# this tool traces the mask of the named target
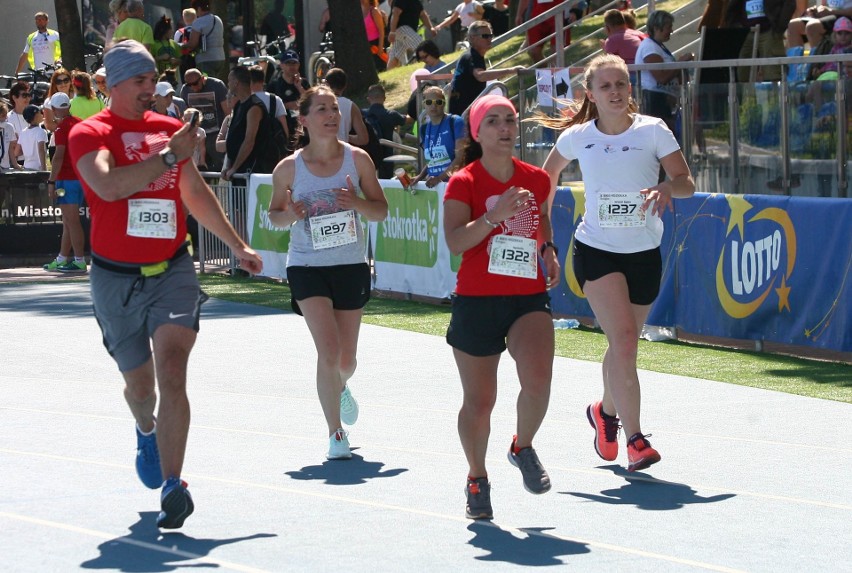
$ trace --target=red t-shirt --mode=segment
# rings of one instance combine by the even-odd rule
[[[69,134],[72,127],[82,120],[74,116],[68,115],[60,122],[54,131],[54,142],[57,147],[62,146],[66,146],[65,153],[63,157],[63,161],[58,172],[56,180],[77,180],[78,177],[73,167],[74,163],[69,152],[67,147]]]
[[[530,190],[536,202],[529,202],[528,208],[517,215],[500,223],[482,242],[464,252],[457,276],[456,294],[474,296],[538,294],[547,290],[540,259],[536,280],[489,273],[488,268],[491,242],[494,235],[503,234],[536,239],[539,246],[543,240],[538,237],[541,211],[539,206],[544,206],[550,191],[550,178],[544,170],[513,158],[514,172],[510,180],[504,183],[491,176],[478,160],[453,175],[446,188],[444,200],[457,200],[470,206],[472,222],[478,218],[495,205],[501,194],[513,186]]]
[[[115,201],[106,201],[96,194],[80,176],[91,217],[91,244],[93,253],[113,261],[137,264],[148,264],[170,259],[186,239],[186,224],[179,186],[182,164],[179,164],[130,197]],[[110,150],[117,168],[138,163],[158,153],[165,148],[172,134],[183,125],[180,120],[152,112],[145,112],[143,120],[127,120],[107,109],[74,126],[69,135],[69,148],[75,166],[82,157],[99,150]],[[135,216],[131,221],[131,209]]]

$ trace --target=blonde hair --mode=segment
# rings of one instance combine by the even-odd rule
[[[563,112],[563,117],[552,118],[539,113],[531,119],[546,127],[554,129],[565,129],[569,127],[598,119],[599,115],[596,105],[586,95],[581,103],[571,102]],[[616,68],[623,71],[625,77],[629,78],[627,65],[621,57],[611,54],[602,54],[592,59],[586,68],[583,86],[586,91],[590,91],[597,71],[603,68]],[[638,112],[638,107],[632,97],[627,107],[629,112],[634,113]]]

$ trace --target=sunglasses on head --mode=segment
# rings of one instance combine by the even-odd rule
[[[436,100],[429,99],[425,99],[424,102],[425,105],[429,106],[434,104],[439,106],[443,106],[445,102],[443,99],[434,99]]]
[[[478,36],[484,39],[491,39],[495,36],[494,35],[493,33],[486,33],[482,34],[479,34]]]

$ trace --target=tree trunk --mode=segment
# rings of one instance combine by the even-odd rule
[[[347,95],[365,92],[370,85],[378,82],[378,75],[375,68],[366,35],[360,3],[353,0],[327,0],[332,24],[332,30],[334,41],[335,65],[346,72],[348,80]]]
[[[69,70],[77,69],[85,71],[85,64],[83,48],[84,44],[81,19],[76,0],[55,0],[56,24],[61,40],[63,66]]]

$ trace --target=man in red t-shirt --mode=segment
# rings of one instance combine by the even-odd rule
[[[72,127],[81,121],[70,114],[70,98],[64,93],[58,92],[50,98],[49,103],[58,124],[54,132],[55,149],[50,176],[48,182],[48,192],[51,200],[55,200],[61,211],[63,227],[59,255],[52,261],[44,265],[43,270],[65,272],[84,273],[88,270],[84,255],[85,237],[80,218],[79,206],[83,204],[83,193],[81,185],[73,168],[71,157],[67,150],[68,135]],[[72,248],[74,253],[73,259],[69,258]]]
[[[544,42],[537,44],[549,35],[553,35],[555,31],[554,19],[551,17],[527,30],[527,45],[530,46],[528,53],[534,63],[543,59]],[[560,4],[565,4],[567,0],[520,0],[517,9],[515,26],[518,26]],[[570,13],[564,15],[563,27],[564,46],[568,46],[571,42],[571,32],[567,25],[581,18],[583,14],[579,9],[573,9]],[[551,46],[555,48],[555,37],[550,40]]]
[[[157,79],[155,60],[142,44],[129,39],[115,44],[104,56],[111,99],[110,108],[75,126],[69,137],[69,149],[91,210],[91,286],[93,306],[107,348],[126,380],[125,397],[136,421],[137,445],[136,470],[142,482],[151,489],[162,488],[158,528],[179,528],[195,508],[185,483],[180,479],[189,425],[189,405],[186,393],[187,360],[196,339],[200,306],[206,298],[200,289],[186,241],[185,204],[200,223],[230,246],[244,269],[254,274],[262,270],[261,258],[234,231],[213,194],[190,159],[197,144],[196,125],[149,111]],[[154,412],[157,398],[155,384],[160,388],[160,407],[156,418]]]

